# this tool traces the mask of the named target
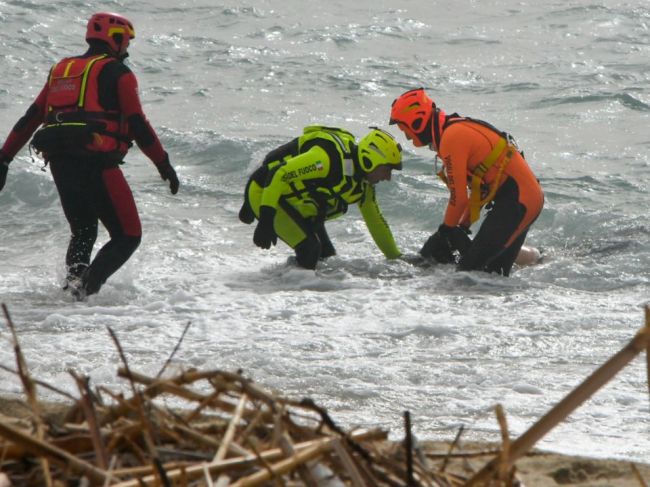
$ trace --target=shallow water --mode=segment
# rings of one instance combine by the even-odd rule
[[[245,2],[165,1],[131,3],[114,0],[105,8],[125,14],[135,23],[137,35],[128,62],[138,77],[144,107],[177,168],[182,185],[178,196],[171,196],[151,163],[137,150],[131,151],[124,168],[140,209],[144,232],[142,247],[97,295],[79,304],[59,290],[68,232],[49,173],[24,150],[12,164],[7,185],[0,195],[0,300],[8,305],[33,375],[73,392],[69,368],[89,374],[95,384],[117,385],[118,355],[105,327],[115,330],[134,369],[156,374],[189,321],[191,325],[175,361],[181,367],[239,369],[259,382],[294,397],[311,396],[344,425],[382,425],[400,436],[403,410],[411,410],[415,434],[422,438],[452,438],[463,423],[467,437],[498,441],[500,434],[493,407],[503,403],[512,435],[520,434],[626,343],[643,324],[643,306],[650,298],[649,150],[650,7],[644,2],[477,2],[376,1],[305,3],[294,0]],[[385,260],[373,245],[356,208],[328,227],[339,254],[312,273],[286,264],[291,252],[281,244],[268,253],[252,245],[252,228],[236,220],[246,177],[267,151],[295,136],[308,123],[338,124],[362,135],[368,125],[386,126],[391,101],[404,90],[423,85],[444,110],[486,119],[515,135],[546,191],[546,208],[529,234],[528,243],[544,250],[543,264],[517,270],[510,279],[473,273],[456,273],[448,266],[422,268]],[[85,21],[96,7],[92,2],[24,1],[0,1],[1,45],[0,111],[6,134],[40,90],[51,64],[64,55],[82,52]],[[639,358],[539,444],[554,451],[646,461],[650,456],[650,420],[644,362]],[[405,148],[405,171],[378,187],[380,204],[402,250],[414,254],[441,220],[447,193],[434,176],[432,152],[414,149],[397,133]],[[7,333],[1,333],[0,364],[14,364]],[[2,372],[0,391],[19,392],[19,382]]]

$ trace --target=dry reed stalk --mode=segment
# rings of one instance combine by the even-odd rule
[[[248,443],[248,438],[253,432],[257,427],[259,427],[261,422],[263,422],[263,418],[268,412],[264,411],[260,408],[250,421],[246,428],[242,432],[240,435],[240,441],[244,444]]]
[[[407,487],[413,487],[415,484],[413,469],[413,444],[411,427],[410,412],[406,410],[403,414],[404,420],[405,436],[404,445],[406,461],[406,467],[407,473],[406,477]]]
[[[647,383],[649,398],[650,400],[650,342],[646,348],[646,363],[647,379]],[[645,305],[645,325],[646,329],[650,329],[650,305]]]
[[[267,470],[259,471],[249,476],[240,479],[231,486],[236,487],[254,487],[260,485],[269,480],[274,476],[281,476],[290,472],[307,462],[315,459],[332,448],[333,438],[325,438],[317,444],[309,448],[305,449],[286,459],[280,461],[275,464],[271,465],[271,473]]]
[[[224,459],[234,438],[236,429],[241,420],[244,409],[248,400],[248,396],[244,393],[240,399],[239,403],[231,420],[227,428],[219,448],[213,459],[213,462],[218,462]],[[217,480],[217,486],[222,486],[230,484],[230,477],[222,473]]]
[[[354,487],[365,487],[365,482],[358,469],[356,463],[347,450],[340,438],[335,438],[332,443],[335,452],[342,462],[351,480]]]
[[[425,452],[424,455],[428,458],[434,460],[443,460],[446,458],[454,459],[463,458],[467,459],[487,456],[491,456],[498,455],[501,451],[498,449],[494,449],[490,450],[484,450],[472,452],[462,451],[454,453],[441,453]],[[439,469],[438,472],[442,472]]]
[[[52,391],[73,401],[76,401],[76,398],[72,395],[64,391],[41,380],[33,379],[33,382],[37,385]],[[18,376],[19,374],[17,371],[11,368],[4,365],[0,364],[0,369],[1,369],[14,375]]]
[[[630,464],[632,470],[635,475],[635,477],[639,483],[641,487],[648,487],[648,485],[643,477],[634,463]]]
[[[68,371],[74,379],[78,387],[81,396],[80,401],[86,420],[95,452],[98,467],[103,470],[107,469],[109,460],[104,446],[102,436],[97,423],[96,413],[89,388],[88,381],[88,377],[80,378],[73,370]]]
[[[20,346],[15,328],[6,305],[3,302],[2,307],[7,324],[11,332],[17,365],[18,374],[21,380],[29,404],[32,410],[34,422],[36,426],[37,438],[42,441],[44,439],[46,429],[41,416],[41,410],[36,393],[36,387],[29,373],[28,367]],[[40,458],[46,487],[52,487],[52,479],[47,458]]]
[[[225,433],[219,449],[214,457],[213,462],[217,462],[224,459],[234,436],[237,425],[240,423],[248,398],[246,394],[242,395],[238,405]]]
[[[168,469],[167,474],[168,478],[173,481],[181,476],[181,469],[183,473],[189,480],[200,478],[207,472],[212,475],[228,471],[235,471],[239,469],[246,468],[259,464],[259,459],[255,454],[247,457],[236,457],[216,462],[204,462],[188,466],[184,468]],[[112,487],[133,487],[152,486],[156,485],[157,479],[149,470],[150,474],[113,485]],[[279,459],[283,457],[283,453],[280,448],[260,453],[261,457],[267,460]],[[327,440],[322,439],[303,445],[297,445],[297,450],[300,452],[311,449]]]
[[[194,410],[190,411],[189,414],[186,414],[183,419],[187,424],[201,416],[204,410],[209,407],[211,403],[216,402],[221,392],[220,390],[215,390],[215,391],[201,400]]]
[[[510,475],[511,468],[510,465],[510,441],[506,417],[503,408],[501,404],[497,404],[495,408],[498,423],[500,428],[502,440],[502,448],[499,456],[499,460],[497,479],[502,482],[507,482],[507,479]]]
[[[112,456],[107,470],[106,471],[106,477],[103,484],[103,487],[109,487],[111,482],[113,479],[114,471],[117,461],[117,456]]]
[[[454,439],[450,445],[447,453],[444,457],[443,463],[442,464],[438,471],[441,473],[445,471],[452,454],[452,452],[459,443],[462,435],[464,431],[464,425],[461,425]]]
[[[414,453],[416,453],[414,465],[414,476],[419,480],[419,484],[428,487],[435,487],[437,486],[435,478],[435,474],[429,465],[427,459],[417,445],[414,448]]]
[[[167,477],[173,481],[180,478],[181,474],[186,476],[188,480],[200,478],[206,468],[213,475],[228,471],[234,471],[260,464],[260,458],[266,461],[280,460],[284,455],[279,447],[259,453],[259,457],[255,455],[243,457],[236,457],[218,462],[202,463],[184,466],[184,474],[181,467],[167,469]],[[150,466],[137,471],[137,475],[142,475],[135,479],[124,481],[111,487],[132,487],[155,486],[156,478]],[[374,441],[385,438],[385,432],[376,430],[361,430],[351,434],[356,441]],[[326,438],[315,439],[294,445],[297,454],[320,445],[330,439]],[[126,470],[116,470],[115,474],[133,473]]]
[[[111,328],[107,327],[109,333],[115,344],[127,374],[139,416],[142,429],[142,436],[151,457],[152,462],[163,486],[166,487],[171,487],[165,471],[162,467],[152,436],[153,429],[144,410],[144,401],[142,396],[131,378],[130,369],[125,355],[117,336]]]
[[[81,475],[87,475],[91,481],[100,483],[104,481],[106,476],[105,472],[89,463],[79,459],[66,451],[54,446],[49,443],[33,437],[29,432],[20,430],[6,423],[0,422],[0,435],[9,440],[21,445],[33,455],[50,460],[58,464],[69,468],[74,472]]]
[[[144,465],[133,467],[115,468],[112,473],[116,477],[141,477],[153,475],[153,467],[149,464],[142,464]],[[174,462],[163,463],[163,467],[167,472],[175,470],[181,470],[195,464],[190,462],[186,462],[172,461]]]
[[[185,327],[180,337],[170,355],[158,373],[155,378],[160,380],[160,378],[168,366],[171,362],[176,353],[180,348],[180,346],[192,322],[188,322]]]
[[[226,401],[221,400],[217,398],[211,399],[207,396],[188,389],[184,387],[176,379],[161,380],[157,380],[131,371],[131,378],[134,382],[147,386],[142,395],[150,400],[164,393],[171,394],[188,401],[201,403],[206,402],[211,406],[220,409],[227,413],[231,413],[235,410],[236,405]],[[122,414],[122,410],[115,410],[107,420],[107,422]],[[121,367],[118,371],[118,377],[127,378],[127,371]],[[255,412],[244,412],[245,418]],[[204,380],[207,378],[202,376],[199,380]]]
[[[305,465],[301,465],[298,469],[298,473],[300,477],[307,487],[318,487],[318,483],[312,474],[310,469]],[[291,441],[290,437],[284,431],[279,441],[280,446],[285,456],[290,457],[296,453],[294,446]]]

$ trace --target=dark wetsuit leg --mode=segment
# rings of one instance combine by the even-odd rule
[[[527,229],[516,238],[510,246],[509,246],[484,268],[488,272],[501,274],[505,276],[509,276],[512,267],[526,238]]]
[[[307,237],[295,248],[296,256],[298,263],[303,267],[310,269],[315,269],[317,262],[331,256],[336,254],[335,249],[327,233],[324,222],[315,222],[305,226],[310,229],[306,233]]]
[[[321,242],[311,221],[306,220],[298,211],[286,202],[281,201],[280,206],[291,220],[301,229],[306,237],[294,247],[297,262],[299,266],[308,269],[315,269],[318,261],[320,259],[322,250]]]
[[[336,251],[332,243],[326,230],[324,221],[314,223],[314,229],[317,236],[320,242],[321,247],[320,254],[320,259],[324,259],[331,256],[335,255]]]
[[[320,259],[321,245],[318,237],[314,234],[309,234],[306,239],[296,246],[295,251],[297,261],[300,266],[307,269],[315,269],[318,261]]]
[[[97,236],[98,221],[101,221],[109,233],[110,239],[101,249],[82,275],[82,285],[87,295],[96,293],[111,275],[125,263],[139,245],[141,238],[141,226],[136,206],[130,189],[119,167],[108,167],[91,159],[57,159],[50,162],[52,172],[60,197],[64,213],[70,225],[72,235],[66,257],[69,273],[73,275],[89,265],[91,252]]]
[[[482,270],[488,272],[496,272],[507,276],[525,239],[526,231],[523,231],[520,235],[509,247],[505,246],[515,232],[526,214],[526,207],[518,201],[518,187],[515,181],[509,178],[503,185],[493,201],[493,205],[467,251],[461,258],[458,265],[458,270]]]
[[[109,233],[111,239],[99,251],[83,277],[84,289],[88,295],[96,293],[109,277],[121,267],[130,257],[140,244],[141,238],[141,224],[135,203],[130,188],[121,171],[117,166],[103,170],[99,179],[95,181],[97,189],[97,201],[98,217]]]
[[[101,170],[97,166],[83,163],[87,161],[54,159],[50,163],[51,172],[60,197],[62,208],[71,230],[71,236],[66,255],[66,264],[69,277],[79,277],[89,264],[93,247],[97,237],[98,227],[98,218],[95,210],[94,199],[87,187],[88,182],[94,178],[93,173]]]

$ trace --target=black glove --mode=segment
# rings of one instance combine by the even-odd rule
[[[250,224],[254,221],[255,217],[254,213],[250,204],[247,197],[245,197],[241,208],[238,215],[240,221],[246,224]]]
[[[269,249],[272,245],[276,245],[277,241],[277,235],[274,229],[274,222],[276,211],[277,210],[269,206],[261,206],[260,211],[259,221],[255,230],[253,238],[254,243],[259,247],[265,249]]]
[[[456,260],[453,252],[458,252],[462,256],[468,249],[471,244],[471,240],[468,235],[469,230],[459,226],[451,227],[443,224],[439,226],[438,231],[429,238],[420,251],[421,255],[426,258],[432,258],[440,263],[454,263]]]
[[[450,230],[446,230],[446,237],[449,242],[452,251],[458,251],[461,256],[468,250],[470,246],[472,241],[469,236],[470,231],[469,228],[464,227],[460,226],[452,227],[445,227]]]
[[[2,190],[6,182],[9,164],[11,160],[4,152],[0,150],[0,191]]]
[[[420,255],[425,258],[432,258],[437,262],[445,264],[455,262],[455,260],[447,239],[442,236],[439,231],[430,236],[420,251]]]
[[[174,169],[170,163],[168,154],[165,151],[165,159],[157,167],[162,179],[169,182],[170,191],[174,195],[178,192],[179,186],[179,181],[176,173]]]

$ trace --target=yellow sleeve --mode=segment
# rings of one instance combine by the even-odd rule
[[[328,176],[330,169],[330,160],[325,150],[318,146],[314,146],[308,151],[287,160],[286,164],[281,165],[273,172],[271,180],[268,185],[264,188],[261,201],[261,206],[269,206],[277,209],[281,195],[292,192],[290,184],[297,181],[301,181],[313,179],[321,179]]]
[[[372,237],[378,247],[388,259],[398,258],[402,255],[397,246],[389,226],[382,214],[377,203],[375,190],[372,185],[368,184],[366,186],[364,197],[359,204],[361,213]]]

